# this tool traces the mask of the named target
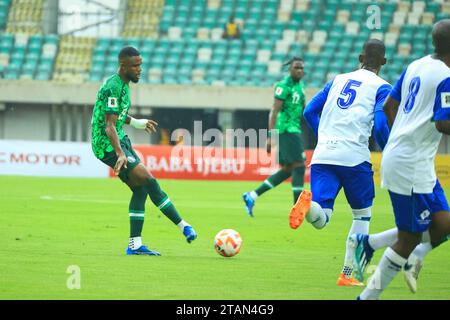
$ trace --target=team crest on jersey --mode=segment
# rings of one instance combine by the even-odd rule
[[[283,88],[281,87],[277,87],[275,93],[275,94],[279,96],[280,95],[283,93]]]
[[[429,210],[425,210],[420,214],[420,218],[423,220],[424,220],[430,216],[430,212]]]
[[[441,102],[442,108],[450,108],[450,92],[445,92],[441,93]]]
[[[111,97],[109,97],[108,100],[108,108],[117,108],[117,98]]]

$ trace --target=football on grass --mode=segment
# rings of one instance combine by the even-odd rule
[[[222,230],[215,236],[214,241],[215,250],[221,255],[225,257],[230,257],[234,256],[239,253],[242,243],[242,239],[239,233],[231,228]]]

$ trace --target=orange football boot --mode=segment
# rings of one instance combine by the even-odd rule
[[[337,281],[337,285],[340,286],[363,286],[365,285],[361,282],[360,282],[353,277],[348,278],[343,274],[345,273],[340,273],[340,275]]]
[[[297,201],[290,211],[289,222],[291,228],[296,229],[302,224],[306,216],[310,209],[311,205],[312,194],[311,191],[307,190],[303,190],[299,197],[298,197]]]

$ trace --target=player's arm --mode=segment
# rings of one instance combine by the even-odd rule
[[[405,69],[396,83],[393,87],[384,103],[383,110],[386,115],[388,122],[389,127],[392,127],[402,98],[402,86],[403,82],[407,69]]]
[[[389,131],[388,121],[385,113],[382,110],[380,111],[375,112],[374,117],[374,137],[381,150],[383,150],[387,143],[389,137],[390,129]]]
[[[432,120],[435,121],[435,125],[437,130],[443,134],[450,135],[450,77],[440,83],[437,88],[435,101],[433,111],[434,112]]]
[[[388,97],[385,102],[383,108],[383,110],[386,116],[388,123],[388,127],[392,127],[393,124],[400,104],[400,101],[398,101],[394,98],[392,96],[388,96]]]
[[[269,116],[268,131],[269,129],[269,139],[267,139],[267,147],[266,149],[269,154],[271,151],[272,142],[270,136],[275,128],[278,114],[282,109],[283,105],[285,101],[288,97],[290,93],[290,88],[285,86],[283,83],[278,83],[275,87],[274,100]]]
[[[118,158],[115,165],[114,170],[114,174],[118,175],[122,167],[127,168],[127,160],[126,156],[121,147],[120,144],[116,128],[117,118],[118,120],[118,115],[113,113],[107,113],[105,116],[106,126],[105,130],[109,140]]]
[[[450,135],[450,120],[445,120],[447,121],[436,121],[436,123],[435,125],[437,130],[442,133],[448,135]]]
[[[279,111],[281,110],[284,103],[284,100],[280,100],[280,99],[275,97],[273,105],[269,115],[269,119],[268,128],[269,132],[273,132],[272,131],[275,127],[276,122]],[[266,148],[268,153],[272,152],[271,151],[271,147],[272,145],[270,137],[267,141],[267,146]]]
[[[269,121],[268,128],[270,131],[274,129],[275,127],[277,117],[279,112],[282,108],[284,101],[276,98],[275,97],[274,102],[272,108],[269,115]]]
[[[128,115],[125,121],[126,124],[128,124],[137,129],[141,129],[147,131],[148,133],[152,133],[156,132],[156,128],[159,124],[155,121],[150,119],[136,119]]]
[[[332,85],[333,81],[331,81],[320,91],[314,96],[305,108],[303,115],[306,122],[316,135],[318,135],[318,130],[320,119],[320,115],[327,100],[329,91]]]
[[[387,142],[390,132],[386,115],[383,110],[383,106],[392,89],[392,86],[388,84],[384,84],[377,90],[374,109],[374,137],[377,143],[380,147],[383,150]]]

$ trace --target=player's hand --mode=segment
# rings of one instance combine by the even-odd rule
[[[272,147],[272,143],[270,139],[267,140],[266,149],[267,153],[270,154],[271,152]]]
[[[122,152],[118,157],[118,159],[116,162],[115,166],[113,170],[114,170],[114,174],[117,176],[122,168],[127,168],[127,159],[126,155]]]
[[[156,132],[156,128],[158,125],[158,123],[156,121],[149,119],[147,122],[145,130],[147,132],[150,134]]]

